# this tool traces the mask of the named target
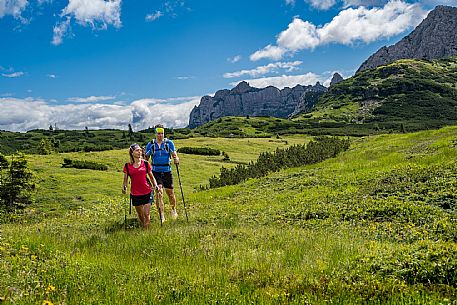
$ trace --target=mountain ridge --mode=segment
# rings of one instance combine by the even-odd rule
[[[301,97],[308,92],[324,92],[328,90],[318,82],[313,86],[311,85],[303,86],[298,84],[292,88],[288,87],[281,89],[271,86],[260,88],[251,87],[248,82],[242,81],[231,90],[225,89],[216,91],[214,97],[208,96],[202,97],[199,105],[194,107],[190,114],[189,121],[189,128],[194,128],[203,124],[222,117],[231,116],[272,116],[280,118],[286,118],[296,111]]]
[[[437,6],[410,34],[406,36],[397,43],[391,46],[381,48],[366,60],[362,64],[355,74],[367,69],[372,69],[382,65],[388,64],[400,59],[429,59],[427,60],[442,58],[454,55],[457,55],[457,7],[445,6]]]

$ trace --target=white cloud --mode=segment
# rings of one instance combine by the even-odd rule
[[[317,81],[322,83],[325,79],[323,77],[310,72],[302,75],[284,75],[276,77],[269,77],[253,79],[245,79],[245,81],[249,83],[252,87],[260,88],[264,88],[268,86],[273,86],[282,89],[285,87],[293,87],[298,84],[303,85],[315,85]],[[240,82],[233,82],[229,84],[235,86]]]
[[[163,13],[160,11],[159,11],[155,12],[156,13],[146,15],[145,20],[151,22],[156,20],[162,16],[163,16]]]
[[[15,73],[5,74],[7,73],[2,74],[3,77],[12,78],[17,78],[22,76],[26,74],[23,72],[13,72]]]
[[[59,23],[53,28],[53,38],[51,42],[54,45],[59,45],[63,42],[63,38],[65,35],[69,27],[71,19],[70,17],[66,17],[68,18],[66,20]]]
[[[119,129],[126,129],[130,122],[135,130],[145,129],[158,123],[162,123],[169,127],[183,127],[187,126],[190,113],[194,106],[199,104],[201,97],[185,97],[166,99],[145,99],[134,101],[129,104],[117,105],[109,104],[89,104],[81,103],[61,105],[56,105],[52,102],[34,98],[19,99],[10,97],[0,98],[0,130],[25,131],[38,128],[47,129],[50,124],[56,124],[59,129],[84,129],[87,125],[88,129],[104,129],[108,128]]]
[[[191,76],[179,76],[175,78],[179,80],[185,80],[192,79],[195,77]]]
[[[54,78],[53,79],[58,77],[54,74],[47,74],[46,76],[50,78]]]
[[[28,0],[0,0],[0,18],[1,18],[7,15],[10,15],[16,18],[20,18],[22,13],[28,4]]]
[[[77,21],[79,23],[84,26],[89,25],[95,28],[99,27],[102,29],[106,29],[109,24],[119,28],[121,25],[120,16],[121,0],[112,0],[108,1],[102,0],[69,0],[69,4],[63,9],[62,15],[69,15],[74,17]]]
[[[328,23],[320,27],[314,25],[308,21],[304,21],[296,17],[285,31],[281,32],[278,36],[277,42],[277,46],[269,45],[263,49],[251,54],[250,59],[255,61],[264,58],[269,58],[273,60],[278,60],[288,53],[293,53],[305,49],[312,49],[321,45],[333,43],[338,43],[348,45],[360,41],[367,43],[384,38],[388,38],[401,33],[419,24],[426,16],[427,12],[421,8],[419,4],[409,4],[402,1],[398,1],[394,0],[389,2],[382,8],[374,8],[368,9],[364,7],[350,8],[343,10]]]
[[[249,56],[252,61],[256,61],[263,58],[269,58],[273,60],[278,60],[282,58],[283,56],[287,51],[287,49],[277,46],[267,45],[264,49],[257,51]]]
[[[102,30],[106,30],[109,25],[119,28],[121,25],[120,15],[121,11],[121,0],[69,0],[68,4],[62,11],[61,16],[62,18],[66,17],[66,20],[58,23],[54,28],[54,33],[52,42],[54,45],[58,45],[62,43],[62,40],[66,33],[70,25],[70,21],[74,18],[79,25],[86,26],[90,26],[94,29]]]
[[[287,30],[280,33],[277,42],[281,48],[293,51],[304,49],[311,49],[315,47],[319,44],[319,38],[316,26],[312,24],[307,21],[304,21],[296,17],[289,25]]]
[[[188,125],[190,112],[192,111],[193,107],[199,104],[201,97],[191,97],[189,98],[182,98],[170,100],[159,100],[145,99],[136,101],[131,104],[133,117],[132,121],[134,126],[139,126],[140,129],[144,129],[150,126],[153,126],[159,123],[163,124],[167,127],[184,127]]]
[[[71,102],[84,103],[90,103],[103,101],[116,99],[112,96],[90,96],[85,98],[77,97],[68,98],[67,100]]]
[[[335,0],[307,0],[308,3],[315,8],[323,10],[326,10],[335,5],[337,1]]]
[[[256,67],[255,69],[238,71],[236,72],[226,73],[222,76],[225,78],[230,78],[239,77],[244,75],[248,75],[252,77],[255,77],[269,73],[278,69],[285,69],[289,72],[299,69],[296,67],[302,64],[302,62],[300,61],[295,61],[293,62],[277,62],[268,64],[268,65]]]
[[[290,5],[294,6],[295,4],[295,0],[285,0],[286,5]]]
[[[241,60],[243,58],[239,55],[237,55],[231,58],[227,58],[227,60],[228,62],[235,63]]]

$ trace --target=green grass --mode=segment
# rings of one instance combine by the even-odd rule
[[[37,304],[46,300],[56,304],[249,304],[453,304],[457,296],[457,235],[456,214],[457,174],[456,169],[457,127],[448,127],[439,130],[397,135],[382,135],[354,139],[351,148],[337,157],[318,164],[281,171],[260,179],[251,179],[239,185],[198,192],[193,189],[218,172],[221,165],[236,164],[222,162],[222,156],[213,157],[181,154],[180,172],[186,198],[189,223],[185,220],[181,198],[177,188],[180,218],[176,221],[167,221],[162,228],[154,212],[152,228],[146,232],[139,228],[134,215],[128,215],[128,229],[124,230],[124,213],[128,213],[125,197],[120,196],[123,164],[128,156],[126,150],[92,153],[74,153],[45,156],[28,156],[29,162],[40,180],[36,203],[15,221],[0,225],[0,296],[5,304]],[[210,147],[227,152],[233,162],[248,162],[256,159],[260,152],[286,146],[280,139],[239,139],[201,138],[177,140],[177,146]],[[109,166],[108,172],[60,168],[64,157],[103,163]],[[287,145],[309,141],[304,137],[287,138]]]

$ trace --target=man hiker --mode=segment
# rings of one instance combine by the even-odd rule
[[[179,159],[175,149],[174,143],[169,139],[164,137],[165,128],[160,124],[155,126],[155,138],[146,145],[146,158],[152,157],[152,172],[160,188],[164,187],[168,196],[171,207],[171,217],[175,220],[178,216],[176,209],[176,198],[173,189],[173,180],[171,166],[170,167],[171,158],[173,158],[175,164],[179,165]],[[163,192],[157,192],[157,198],[156,203],[161,215],[161,222],[165,221],[163,197]]]

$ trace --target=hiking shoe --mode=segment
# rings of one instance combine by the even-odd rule
[[[176,209],[172,209],[171,212],[171,216],[173,219],[177,219],[178,217],[178,215]]]

